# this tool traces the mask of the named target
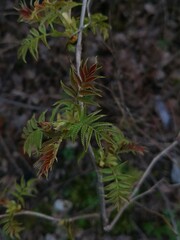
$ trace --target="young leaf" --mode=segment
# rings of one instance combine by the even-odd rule
[[[111,203],[112,204],[117,207],[118,211],[120,209],[122,202],[127,201],[128,201],[128,198],[133,188],[134,182],[137,181],[138,177],[139,177],[139,173],[136,172],[138,171],[133,171],[128,174],[125,174],[123,168],[124,168],[124,164],[120,164],[112,167],[102,169],[101,171],[103,175],[103,181],[105,185],[105,189],[107,202]]]
[[[34,166],[38,171],[38,176],[40,177],[44,175],[44,176],[48,177],[48,174],[49,172],[52,168],[54,161],[57,160],[57,156],[56,158],[57,152],[62,141],[62,139],[57,137],[55,137],[43,143],[42,147],[40,150],[40,157],[38,161],[34,164]]]
[[[73,88],[66,86],[61,80],[61,85],[63,89],[66,93],[68,95],[74,98],[76,98],[77,94],[77,93]]]

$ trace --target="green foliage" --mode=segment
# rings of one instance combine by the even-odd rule
[[[58,101],[53,106],[51,115],[47,121],[45,117],[46,112],[43,112],[37,120],[34,115],[28,122],[27,125],[23,130],[23,138],[25,139],[24,150],[30,157],[33,153],[40,158],[35,164],[35,166],[38,170],[38,176],[48,175],[48,171],[52,169],[52,165],[57,158],[56,157],[59,147],[62,141],[68,139],[72,140],[73,142],[80,138],[82,144],[85,152],[86,152],[91,141],[95,140],[98,147],[102,149],[105,142],[116,146],[117,144],[112,138],[113,134],[115,139],[117,136],[118,130],[110,123],[102,121],[100,120],[105,116],[100,113],[101,109],[88,114],[87,106],[94,105],[94,99],[90,100],[86,99],[87,105],[84,101],[84,98],[90,95],[96,95],[97,91],[93,84],[93,83],[98,77],[96,72],[98,68],[96,63],[88,67],[88,61],[86,61],[81,64],[79,77],[73,66],[71,67],[70,78],[71,85],[67,86],[63,83],[61,83],[63,89],[69,97],[68,99]],[[83,109],[80,105],[80,101],[83,97]],[[121,133],[121,138],[123,138]]]
[[[44,0],[42,4],[36,2],[29,8],[23,3],[20,4],[20,8],[16,9],[20,12],[20,22],[24,21],[28,23],[32,24],[36,23],[35,27],[32,27],[28,35],[21,43],[21,45],[18,51],[18,57],[23,59],[25,63],[28,50],[32,56],[33,56],[35,60],[38,60],[38,46],[40,42],[44,43],[48,47],[47,37],[67,37],[67,49],[77,41],[77,37],[79,22],[79,18],[72,17],[72,9],[81,5],[80,3],[72,1],[64,1],[66,0],[58,1],[54,0],[48,1],[49,0]],[[91,29],[95,33],[100,32],[103,36],[106,40],[108,36],[109,25],[105,22],[107,21],[107,17],[101,14],[95,14],[86,19],[87,25],[86,23],[85,28]]]
[[[103,175],[103,181],[105,185],[105,189],[107,202],[111,204],[117,208],[119,210],[123,202],[127,202],[134,185],[135,181],[139,178],[139,174],[135,171],[130,174],[124,173],[124,164],[119,164],[119,165],[107,168],[103,168],[101,171]]]
[[[35,164],[39,176],[48,176],[49,170],[51,170],[55,160],[57,160],[57,153],[60,145],[63,140],[70,140],[74,142],[80,139],[83,147],[82,155],[84,155],[87,151],[91,142],[96,143],[93,149],[96,159],[96,163],[101,169],[106,197],[108,203],[114,205],[119,210],[123,202],[127,201],[130,195],[134,185],[140,175],[136,170],[130,171],[127,167],[127,171],[125,173],[125,168],[120,159],[120,154],[123,152],[143,152],[144,148],[128,141],[119,129],[112,124],[101,120],[105,117],[99,110],[89,113],[88,108],[90,101],[86,105],[83,101],[83,108],[80,99],[88,96],[91,94],[95,96],[97,91],[93,84],[93,83],[98,77],[96,71],[98,70],[97,63],[89,66],[87,61],[81,63],[79,76],[72,65],[70,75],[70,85],[66,85],[61,81],[61,85],[68,98],[57,102],[53,105],[52,113],[48,121],[45,118],[45,113],[41,114],[38,120],[33,116],[24,129],[24,136],[25,140],[24,149],[30,156],[35,151],[39,159]],[[92,106],[94,100],[92,98]]]
[[[69,135],[73,142],[74,141],[76,140],[79,133],[80,133],[81,141],[86,152],[91,141],[92,136],[94,135],[97,143],[100,148],[101,146],[101,142],[102,140],[106,140],[106,135],[105,133],[111,130],[111,126],[113,125],[107,122],[101,122],[98,120],[105,116],[101,114],[98,113],[101,111],[96,111],[88,115],[86,115],[84,111],[82,111],[79,119],[78,122],[72,123],[69,129]]]
[[[15,238],[16,239],[22,239],[20,238],[20,234],[24,228],[23,228],[21,223],[10,217],[6,217],[8,218],[4,218],[0,223],[4,225],[3,226],[2,230],[9,236],[13,239]]]
[[[62,141],[70,140],[74,142],[80,140],[82,144],[82,156],[84,156],[90,146],[95,156],[94,163],[100,168],[100,172],[104,186],[105,196],[107,203],[115,206],[119,210],[123,202],[127,201],[132,191],[133,187],[139,176],[139,173],[126,167],[121,160],[120,155],[122,152],[143,153],[144,148],[128,141],[119,129],[112,124],[103,120],[106,116],[101,113],[101,109],[94,97],[101,97],[101,91],[95,86],[94,82],[102,77],[97,74],[99,69],[97,61],[90,65],[88,60],[80,62],[79,70],[71,63],[70,72],[70,83],[68,84],[61,81],[61,86],[66,95],[64,99],[57,101],[53,106],[50,114],[43,113],[37,118],[33,115],[31,119],[27,122],[27,126],[23,128],[24,150],[29,156],[35,155],[38,159],[34,165],[37,170],[39,177],[44,176],[48,177],[49,172],[52,168],[57,156]],[[78,36],[79,17],[72,17],[72,9],[81,5],[73,1],[68,1],[44,0],[41,4],[37,0],[29,9],[25,4],[21,4],[20,13],[20,20],[32,24],[28,36],[23,40],[18,52],[18,56],[26,62],[26,58],[28,51],[37,61],[38,57],[38,47],[41,41],[48,47],[48,43],[47,39],[50,37],[67,37],[67,42],[66,47],[76,44]],[[9,217],[8,221],[4,221],[6,232],[13,236],[19,237],[19,233],[22,229],[20,224],[14,221],[14,214],[24,206],[24,196],[31,196],[33,188],[31,181],[26,184],[22,178],[20,185],[17,185],[13,194],[16,199],[15,202],[8,202],[6,213]],[[96,35],[99,31],[106,40],[108,36],[109,26],[107,23],[107,17],[99,13],[91,15],[89,13],[87,18],[85,18],[85,24],[82,32],[87,34],[90,29]],[[73,202],[77,197],[77,187],[71,191],[71,195]],[[83,198],[79,203],[85,202],[82,192],[83,189],[82,184],[78,184],[79,188],[79,193]],[[13,220],[17,232],[9,233]],[[93,202],[97,203],[93,197],[95,194],[85,200],[89,200],[88,205]],[[83,181],[83,187],[89,190],[89,182],[86,186]],[[92,111],[96,105],[98,109]]]
[[[100,13],[96,13],[91,16],[91,23],[90,25],[93,33],[96,34],[99,32],[100,32],[105,40],[109,37],[109,32],[110,26],[107,22],[108,18],[102,14]]]
[[[14,191],[9,194],[11,195],[10,199],[6,199],[1,203],[6,209],[5,214],[6,212],[6,215],[0,222],[3,226],[3,231],[9,236],[14,239],[20,239],[20,235],[21,231],[25,228],[21,225],[23,224],[15,219],[15,214],[21,211],[25,204],[25,202],[24,198],[27,197],[33,196],[34,191],[35,193],[35,189],[34,185],[35,181],[36,180],[32,179],[27,182],[25,182],[23,177],[22,177],[19,184],[17,182],[15,185]]]
[[[20,183],[21,184],[16,184],[15,187],[14,193],[13,191],[12,194],[17,200],[21,205],[23,208],[25,203],[24,201],[24,197],[28,196],[29,197],[35,196],[33,195],[33,191],[35,193],[36,191],[34,187],[35,181],[35,179],[31,179],[27,182],[26,183],[24,179],[22,176]]]
[[[34,152],[38,153],[41,148],[42,144],[42,138],[43,136],[42,129],[38,127],[38,123],[39,123],[45,120],[45,113],[47,112],[43,112],[40,116],[38,120],[36,120],[34,114],[33,116],[27,123],[26,127],[23,128],[23,133],[22,137],[25,139],[24,146],[24,152],[28,153],[29,156],[31,156],[33,152]]]
[[[26,61],[26,56],[28,51],[29,51],[36,61],[37,59],[38,61],[38,50],[39,42],[41,41],[48,47],[49,47],[47,41],[47,36],[50,34],[47,34],[45,25],[43,24],[41,24],[38,29],[38,30],[34,28],[31,29],[28,35],[21,43],[21,45],[18,51],[18,58],[22,58],[25,63]]]
[[[56,156],[59,148],[62,141],[62,138],[60,137],[52,137],[52,138],[44,142],[41,149],[40,150],[40,157],[38,161],[34,164],[34,166],[38,171],[38,175],[40,178],[43,174],[44,175],[47,177],[48,177],[48,174],[49,170],[52,170],[52,167],[55,160],[57,160]]]

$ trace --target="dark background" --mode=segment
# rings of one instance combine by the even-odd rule
[[[102,1],[92,1],[92,12],[100,12],[108,16],[111,25],[110,38],[105,43],[100,35],[95,36],[91,33],[84,37],[83,44],[83,58],[89,58],[92,63],[97,55],[102,68],[99,73],[106,77],[97,83],[103,92],[103,97],[98,100],[108,117],[108,121],[115,123],[127,137],[137,143],[146,147],[147,151],[144,156],[136,156],[128,155],[127,160],[141,171],[145,170],[153,157],[174,141],[178,134],[180,123],[180,7],[179,1],[173,0],[146,1],[140,0]],[[27,56],[27,63],[17,59],[17,51],[21,41],[26,35],[29,27],[24,23],[17,22],[19,13],[13,8],[18,7],[18,1],[1,0],[0,9],[0,164],[0,176],[1,192],[5,187],[10,188],[23,174],[26,180],[36,176],[33,166],[35,159],[29,159],[23,152],[23,141],[21,137],[23,127],[34,112],[37,114],[46,109],[50,109],[51,105],[62,96],[59,80],[68,81],[70,63],[65,49],[66,39],[49,39],[50,51],[41,44],[39,61],[33,60],[31,56]],[[180,232],[179,208],[180,192],[178,186],[171,186],[175,183],[180,183],[180,172],[174,183],[171,176],[173,160],[179,160],[178,148],[159,162],[144,185],[144,190],[163,177],[166,182],[154,193],[141,201],[139,206],[135,205],[126,212],[118,226],[109,234],[103,233],[100,226],[96,221],[78,222],[73,228],[76,239],[137,240],[178,239],[163,220],[153,212],[160,212],[171,222],[173,217],[175,224]],[[39,180],[37,185],[38,191],[37,197],[27,201],[27,208],[54,215],[54,204],[58,198],[63,202],[67,199],[72,205],[68,216],[85,212],[95,211],[98,207],[95,186],[95,179],[88,155],[80,166],[76,160],[81,149],[78,143],[76,147],[70,143],[63,144],[59,156],[59,161],[55,165],[48,180]],[[30,218],[24,220],[26,226],[26,230],[21,239],[43,239],[48,240],[67,239],[64,230],[42,220]],[[8,239],[0,230],[0,239]],[[72,61],[75,55],[70,54]]]

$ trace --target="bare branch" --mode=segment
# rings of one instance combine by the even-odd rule
[[[154,158],[153,159],[147,168],[137,185],[131,195],[131,198],[133,198],[137,193],[147,177],[150,173],[155,164],[165,155],[170,151],[176,146],[178,145],[178,141],[176,140],[161,152]]]
[[[16,216],[24,216],[22,215],[28,216],[32,216],[46,220],[53,222],[55,222],[60,223],[65,221],[68,222],[72,222],[76,221],[80,219],[85,219],[98,218],[101,216],[97,213],[93,213],[81,215],[76,216],[69,218],[59,218],[51,216],[41,213],[33,211],[25,210],[20,212],[19,212],[13,215]],[[0,214],[0,219],[2,219],[8,216],[7,214],[2,214],[1,216]]]
[[[152,193],[163,180],[162,178],[161,180],[154,185],[149,189],[141,194],[133,198],[130,198],[130,200],[124,204],[113,220],[111,223],[111,224],[105,226],[104,229],[106,231],[111,231],[124,212],[130,205],[131,204],[138,200],[139,199],[147,195]]]
[[[85,14],[87,6],[87,0],[83,0],[81,13],[80,20],[79,30],[78,34],[78,38],[76,48],[76,66],[78,74],[79,76],[79,70],[81,62],[82,46],[82,35],[84,23]]]

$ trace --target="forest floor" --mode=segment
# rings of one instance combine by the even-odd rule
[[[106,77],[97,82],[103,93],[102,98],[98,99],[109,121],[115,123],[130,140],[144,146],[147,150],[143,156],[126,156],[133,166],[143,172],[155,156],[173,142],[176,138],[180,129],[180,4],[177,0],[167,1],[154,1],[132,0],[122,1],[114,0],[113,4],[107,0],[92,4],[93,12],[101,12],[109,17],[111,28],[110,37],[105,43],[100,36],[94,36],[91,32],[84,38],[83,47],[83,59],[89,58],[92,63],[97,55],[101,67],[100,74]],[[28,25],[18,22],[18,15],[14,7],[18,7],[18,1],[2,0],[0,7],[0,142],[0,187],[2,194],[4,186],[10,188],[23,174],[26,180],[37,176],[33,167],[34,159],[30,159],[23,152],[22,130],[28,120],[34,113],[38,115],[42,111],[51,107],[54,102],[61,98],[60,80],[69,81],[69,57],[74,61],[73,53],[68,56],[66,50],[66,40],[49,39],[50,51],[41,44],[40,48],[40,56],[37,62],[28,56],[26,64],[17,59],[17,52],[21,41],[28,33]],[[90,223],[82,220],[72,228],[77,239],[82,240],[148,240],[160,240],[180,240],[164,220],[164,216],[180,234],[180,155],[179,146],[159,161],[143,186],[146,190],[163,177],[163,182],[154,193],[142,199],[125,212],[117,227],[110,233],[103,233],[99,223],[94,220]],[[27,201],[27,208],[53,215],[58,215],[55,211],[55,206],[58,202],[65,206],[67,202],[72,207],[59,214],[76,215],[93,211],[97,208],[97,200],[94,176],[87,156],[81,167],[75,160],[81,150],[79,144],[66,143],[62,147],[58,163],[56,163],[48,179],[39,180],[37,185],[38,191],[37,196]],[[58,240],[68,239],[64,230],[45,221],[33,218],[27,219],[23,218],[27,226],[22,238],[24,240]],[[0,239],[8,240],[0,229]],[[178,162],[179,166],[173,162]]]

